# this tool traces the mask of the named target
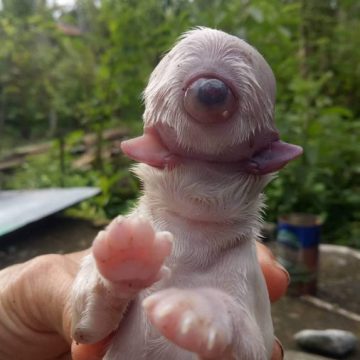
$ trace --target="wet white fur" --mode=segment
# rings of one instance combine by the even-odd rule
[[[218,300],[228,304],[229,310],[234,316],[232,323],[234,334],[233,345],[233,360],[263,360],[270,359],[274,338],[267,290],[256,256],[255,241],[259,236],[263,203],[262,191],[272,177],[240,174],[229,167],[213,166],[201,162],[189,160],[173,170],[159,170],[144,164],[135,165],[134,172],[143,181],[144,190],[138,206],[133,213],[148,217],[156,229],[173,232],[175,239],[173,253],[165,263],[172,269],[172,276],[139,293],[127,315],[120,321],[127,302],[122,299],[117,306],[117,311],[106,302],[116,297],[116,284],[107,284],[97,271],[91,256],[86,258],[76,281],[73,293],[75,314],[83,314],[74,321],[89,331],[89,340],[99,339],[104,331],[104,319],[109,322],[108,329],[112,329],[120,322],[119,328],[105,357],[106,360],[186,360],[195,359],[195,355],[179,348],[163,337],[151,326],[141,307],[141,300],[150,294],[169,287],[193,289],[215,289],[222,292]],[[177,44],[163,59],[153,73],[144,94],[146,109],[144,115],[144,124],[168,123],[175,131],[183,147],[210,154],[221,152],[227,145],[246,141],[255,130],[261,128],[273,128],[273,114],[275,91],[275,82],[270,68],[258,52],[243,41],[219,31],[203,28],[186,33]],[[242,96],[242,100],[236,116],[238,120],[224,127],[220,135],[189,119],[182,106],[183,86],[190,76],[206,71],[213,71],[232,81]],[[94,289],[99,286],[106,287],[106,295],[94,293]]]

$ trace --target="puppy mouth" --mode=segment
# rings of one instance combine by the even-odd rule
[[[124,153],[132,159],[161,169],[172,168],[189,161],[197,161],[209,166],[222,165],[228,169],[250,174],[263,175],[278,171],[290,161],[302,155],[302,148],[298,146],[281,141],[275,128],[271,126],[267,129],[256,130],[250,134],[248,140],[240,140],[234,145],[228,146],[223,143],[219,149],[200,147],[196,143],[191,146],[186,146],[180,142],[178,131],[167,124],[160,121],[151,125],[146,125],[142,136],[124,142],[120,145]],[[235,131],[234,121],[239,121],[234,115],[240,111],[239,107],[243,100],[240,94],[233,85],[231,80],[214,73],[200,72],[186,80],[182,89],[182,111],[187,114],[188,125],[198,129],[202,129],[205,136],[215,137],[220,136],[226,137],[230,131]],[[191,140],[186,142],[203,141],[194,136]]]
[[[254,140],[239,144],[229,150],[227,154],[220,154],[216,156],[204,154],[197,154],[182,150],[176,146],[169,146],[169,142],[165,141],[158,131],[153,127],[146,127],[142,136],[122,142],[121,146],[122,150],[127,156],[136,161],[141,162],[160,169],[171,169],[188,161],[196,161],[209,164],[207,165],[225,164],[233,169],[244,173],[256,175],[264,175],[278,171],[288,163],[301,155],[303,151],[301,147],[281,141],[277,132],[272,132],[266,136],[260,137],[254,136]]]

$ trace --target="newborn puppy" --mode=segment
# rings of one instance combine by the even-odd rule
[[[275,81],[272,71],[262,56],[253,48],[238,38],[217,30],[199,28],[185,34],[175,46],[161,61],[152,74],[145,92],[144,136],[123,142],[122,149],[130,157],[140,162],[133,170],[143,183],[143,194],[136,209],[129,215],[115,219],[94,241],[91,255],[85,258],[73,288],[73,338],[80,343],[95,343],[115,331],[114,336],[105,356],[105,360],[174,360],[207,359],[270,360],[274,339],[268,292],[256,257],[255,240],[259,238],[263,205],[262,191],[274,173],[302,153],[301,147],[281,142],[273,121],[275,90]]]

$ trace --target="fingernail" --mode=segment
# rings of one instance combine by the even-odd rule
[[[287,279],[287,284],[288,286],[291,282],[291,278],[289,273],[280,263],[275,261],[275,263],[276,267],[282,271],[285,275]]]
[[[284,359],[284,349],[281,343],[278,338],[275,338],[276,343],[278,344],[281,351],[281,359]]]

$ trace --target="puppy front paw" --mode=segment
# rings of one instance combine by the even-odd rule
[[[173,239],[173,235],[169,232],[164,231],[160,232],[156,232],[149,221],[141,216],[134,215],[129,217],[119,217],[112,222],[107,229],[99,233],[93,244],[93,256],[100,274],[108,281],[115,284],[119,291],[130,295],[142,289],[151,285],[162,277],[163,273],[169,270],[163,266],[165,260],[171,253]]]
[[[152,285],[170,271],[164,264],[165,258],[171,254],[173,235],[168,232],[155,232],[149,221],[140,216],[118,217],[110,224],[106,230],[100,232],[94,241],[92,249],[92,254],[84,258],[81,268],[74,283],[72,297],[72,335],[75,341],[82,343],[94,343],[104,338],[117,328],[129,301],[141,290]]]

